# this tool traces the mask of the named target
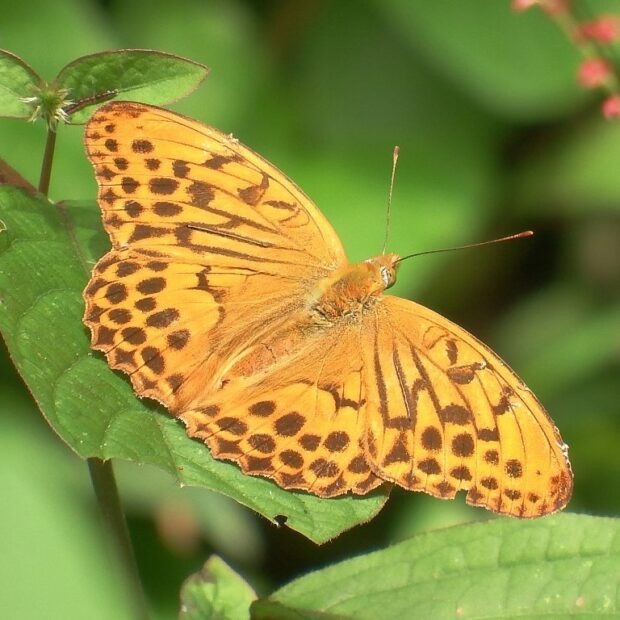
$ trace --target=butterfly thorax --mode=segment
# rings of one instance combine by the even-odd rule
[[[376,303],[385,289],[393,285],[396,279],[396,269],[399,256],[395,254],[387,254],[375,257],[359,263],[344,266],[322,281],[317,288],[315,297],[316,301],[312,308],[314,315],[321,321],[335,322],[344,317],[356,316]]]

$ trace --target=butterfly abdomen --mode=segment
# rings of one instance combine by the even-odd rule
[[[239,377],[247,377],[260,375],[264,372],[272,370],[277,364],[290,359],[301,349],[306,337],[305,331],[297,326],[293,328],[285,326],[268,334],[263,334],[251,344],[238,353],[232,364],[225,374],[227,380]]]

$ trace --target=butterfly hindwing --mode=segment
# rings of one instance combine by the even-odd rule
[[[273,478],[281,487],[307,490],[322,497],[332,497],[349,492],[364,494],[384,482],[373,473],[366,460],[362,445],[366,402],[364,393],[361,356],[356,346],[357,334],[350,328],[322,338],[310,338],[296,351],[292,351],[279,362],[275,361],[266,375],[231,377],[217,395],[206,394],[189,410],[181,414],[190,435],[206,442],[215,456],[236,461],[245,473]]]
[[[452,498],[459,489],[467,490],[467,502],[501,513],[529,517],[557,511],[567,502],[572,490],[572,478],[564,444],[548,415],[531,392],[499,357],[461,328],[419,304],[390,296],[381,300],[369,325],[381,325],[380,330],[367,329],[366,383],[368,390],[367,443],[368,459],[376,474],[408,489],[423,491],[442,498]]]

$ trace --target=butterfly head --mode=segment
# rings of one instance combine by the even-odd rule
[[[380,293],[382,291],[391,287],[396,282],[396,273],[399,259],[399,255],[391,253],[389,254],[383,254],[365,261],[372,275],[372,280],[376,287],[374,292]]]

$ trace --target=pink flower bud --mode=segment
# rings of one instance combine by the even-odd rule
[[[620,117],[620,95],[612,95],[604,100],[602,106],[602,113],[604,117],[608,119],[612,119]]]
[[[512,0],[512,10],[518,12],[522,12],[530,8],[535,5],[539,4],[539,0]]]
[[[569,11],[569,0],[512,0],[512,9],[517,12],[522,12],[536,5],[549,14],[554,15]]]
[[[620,32],[620,20],[619,16],[610,15],[606,16],[602,16],[593,21],[584,23],[580,25],[577,31],[577,39],[588,39],[596,41],[600,43],[610,43],[618,39]]]
[[[578,82],[585,88],[595,88],[603,85],[612,73],[612,68],[605,60],[598,58],[592,58],[582,62],[578,70]]]

